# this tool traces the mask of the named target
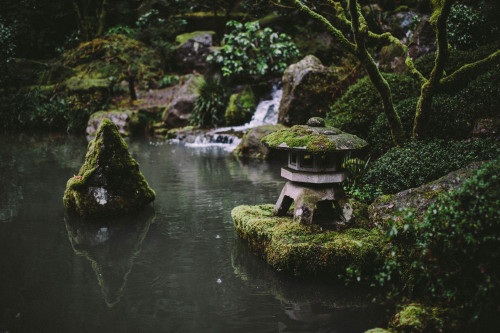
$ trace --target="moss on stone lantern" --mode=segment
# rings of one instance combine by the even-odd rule
[[[280,216],[285,215],[294,201],[294,219],[305,224],[310,224],[314,221],[327,217],[336,216],[339,222],[345,220],[340,202],[344,199],[345,195],[340,184],[348,177],[342,166],[343,157],[347,153],[362,149],[367,146],[367,142],[354,135],[343,132],[337,128],[325,126],[325,121],[321,118],[315,117],[308,120],[307,125],[299,125],[272,133],[263,138],[262,141],[271,148],[288,151],[288,166],[281,169],[281,176],[288,180],[283,189],[274,209],[274,214]]]

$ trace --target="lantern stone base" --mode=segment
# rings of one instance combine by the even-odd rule
[[[309,225],[315,222],[326,222],[342,224],[349,220],[352,214],[352,209],[345,199],[345,194],[340,184],[309,185],[288,181],[283,188],[279,198],[274,207],[274,215],[281,216],[286,215],[292,203],[295,202],[293,215],[294,221]]]

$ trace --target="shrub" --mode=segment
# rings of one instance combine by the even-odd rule
[[[370,127],[379,114],[383,112],[383,108],[381,98],[368,77],[364,77],[350,87],[336,103],[332,105],[327,116],[327,122],[331,125],[353,134],[366,138]],[[386,73],[382,75],[388,82],[391,88],[393,101],[395,103],[412,96],[417,96],[421,93],[419,86],[415,79],[406,74],[394,74]]]
[[[461,168],[474,161],[489,160],[497,157],[500,153],[500,145],[497,139],[490,138],[486,139],[476,139],[468,141],[446,141],[437,139],[428,141],[414,141],[401,148],[393,148],[372,164],[370,168],[360,182],[373,188],[380,188],[384,194],[393,194],[409,188],[413,188],[436,179],[454,170]]]
[[[227,98],[225,88],[221,81],[216,79],[206,80],[202,82],[199,88],[199,95],[195,101],[193,112],[190,117],[189,124],[191,125],[203,127],[215,127],[224,123],[224,115],[227,103]]]
[[[496,51],[500,46],[500,42],[497,41],[480,47],[473,51],[467,51],[450,49],[450,54],[444,69],[446,73],[450,74],[464,65],[470,63],[480,60]],[[415,66],[425,77],[429,77],[435,63],[435,59],[436,55],[435,52],[431,52],[415,60]]]
[[[228,77],[255,75],[264,76],[272,74],[282,74],[291,60],[299,55],[297,48],[291,40],[286,34],[273,32],[271,28],[260,29],[258,21],[248,22],[244,24],[234,21],[229,21],[226,26],[233,30],[223,37],[223,48],[207,56],[207,61],[220,65],[223,75]]]
[[[464,331],[492,331],[497,328],[499,323],[497,306],[500,293],[498,278],[500,273],[500,197],[500,159],[498,158],[481,166],[470,179],[466,180],[458,190],[444,194],[431,205],[422,221],[416,221],[410,211],[402,218],[397,218],[384,227],[384,232],[390,244],[390,248],[378,273],[373,276],[375,284],[391,284],[393,292],[415,300],[438,303],[443,307],[452,309],[448,325],[458,321]],[[404,295],[400,294],[404,289]]]
[[[424,288],[425,296],[434,300],[447,302],[450,306],[459,305],[463,307],[460,312],[469,319],[479,319],[483,322],[489,322],[489,315],[498,316],[497,307],[500,294],[500,284],[498,280],[500,273],[500,197],[500,158],[486,164],[457,191],[441,198],[429,209],[423,224],[417,226],[416,239],[417,251],[416,258],[411,266],[415,268],[412,272],[416,291]]]
[[[457,3],[452,6],[447,22],[448,38],[449,43],[456,49],[463,50],[468,50],[476,47],[481,44],[490,33],[489,29],[486,25],[486,19],[480,11],[476,10],[469,6],[459,3]]]
[[[39,90],[29,90],[25,91],[21,91],[3,96],[0,102],[0,122],[4,130],[31,130],[66,131],[69,123],[72,119],[72,113],[64,98],[53,94],[53,92],[46,92]]]
[[[444,93],[439,94],[433,99],[431,116],[425,127],[425,135],[432,138],[455,139],[464,139],[471,136],[473,128],[477,120],[483,118],[495,117],[500,100],[500,69],[493,69],[488,72],[479,76],[465,87],[453,95]],[[368,138],[371,151],[373,157],[378,157],[394,145],[385,115],[381,112],[371,127]],[[394,106],[400,117],[405,131],[409,135],[411,134],[418,97],[403,100]]]

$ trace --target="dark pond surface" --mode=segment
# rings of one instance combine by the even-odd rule
[[[306,281],[277,272],[252,254],[234,232],[230,211],[239,204],[275,203],[284,182],[279,176],[279,165],[266,163],[242,164],[221,150],[200,150],[161,142],[139,141],[129,142],[130,151],[141,166],[141,170],[157,195],[153,211],[126,219],[127,224],[106,221],[91,225],[65,218],[62,197],[67,179],[77,173],[83,161],[87,144],[85,140],[65,137],[17,137],[0,137],[0,332],[360,332],[384,323],[384,311],[367,301],[364,291],[318,282]]]

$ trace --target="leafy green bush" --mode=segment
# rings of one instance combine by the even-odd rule
[[[500,159],[497,159],[483,166],[473,178],[469,180],[457,191],[439,199],[429,210],[423,224],[418,226],[416,240],[418,256],[412,266],[417,268],[412,272],[417,291],[422,287],[429,296],[437,300],[464,306],[462,313],[470,318],[476,317],[483,321],[488,314],[498,315],[496,307],[500,296],[500,284],[498,279],[500,275],[500,209]]]
[[[3,96],[0,102],[0,122],[2,125],[2,130],[10,130],[51,131],[67,131],[70,123],[74,123],[75,119],[79,115],[73,112],[63,97],[55,95],[51,92],[46,92],[39,90],[27,90]]]
[[[260,29],[258,21],[250,22],[243,24],[236,21],[229,21],[226,26],[233,31],[223,36],[223,48],[207,56],[207,61],[220,65],[224,76],[253,75],[258,75],[263,76],[273,74],[281,74],[287,68],[288,64],[293,58],[298,56],[298,51],[290,37],[283,33],[280,34],[273,32],[271,28]]]
[[[429,120],[425,126],[425,135],[432,138],[455,139],[464,139],[471,136],[474,125],[478,119],[496,117],[497,109],[500,102],[500,68],[495,68],[479,76],[464,88],[452,94],[442,93],[435,96],[432,102],[432,111]],[[367,139],[370,144],[371,153],[373,157],[378,157],[394,145],[390,133],[388,124],[384,114],[379,114],[371,128]],[[411,134],[418,97],[403,100],[394,106],[400,117],[404,129],[409,136]]]
[[[461,3],[456,3],[451,8],[447,23],[448,35],[448,41],[454,48],[462,50],[467,50],[475,48],[483,42],[489,33],[488,28],[486,25],[486,19],[480,11]]]
[[[500,200],[500,158],[484,164],[457,190],[438,197],[435,203],[430,206],[422,221],[415,220],[411,212],[390,222],[382,229],[391,244],[380,270],[373,276],[375,284],[390,285],[393,292],[412,299],[442,304],[441,306],[452,309],[450,324],[459,319],[462,330],[469,326],[467,331],[493,331],[499,323],[497,306],[500,295],[500,285],[498,279],[500,274]]]
[[[496,41],[480,47],[473,51],[467,51],[452,49],[450,49],[450,53],[448,61],[445,64],[445,73],[450,74],[464,65],[470,63],[480,60],[491,54],[500,48],[500,42]],[[415,66],[425,77],[429,77],[435,63],[435,59],[436,55],[435,52],[431,52],[415,60]]]
[[[381,98],[368,77],[364,77],[350,87],[335,104],[332,105],[327,116],[327,122],[331,125],[353,134],[366,138],[370,127],[379,114],[383,112],[383,108]],[[391,87],[393,102],[396,103],[409,97],[420,95],[420,88],[415,79],[406,74],[398,74],[384,73],[383,75]]]
[[[474,161],[489,160],[497,157],[500,153],[500,144],[498,140],[491,138],[486,139],[476,139],[468,141],[446,141],[442,140],[420,141],[411,142],[404,147],[391,149],[379,159],[373,163],[361,182],[369,185],[373,188],[380,188],[384,194],[393,194],[409,188],[414,188],[438,178],[453,170],[461,168]]]
[[[195,105],[189,121],[189,125],[204,127],[215,127],[224,123],[224,115],[227,103],[226,89],[220,80],[214,79],[210,80],[206,80],[202,82],[199,88],[199,95],[195,101]]]

